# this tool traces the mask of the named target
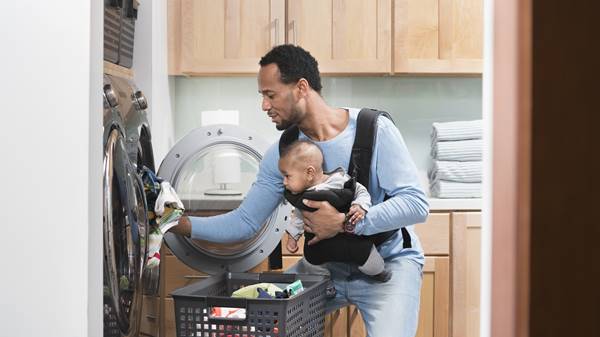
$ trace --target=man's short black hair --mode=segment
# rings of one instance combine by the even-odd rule
[[[307,51],[300,47],[289,44],[283,44],[275,47],[259,60],[260,67],[275,63],[278,67],[281,75],[281,81],[286,84],[295,83],[302,78],[306,79],[312,89],[320,94],[322,88],[320,76],[316,59]]]

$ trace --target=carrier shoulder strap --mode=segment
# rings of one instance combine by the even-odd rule
[[[386,112],[368,108],[363,108],[359,113],[357,118],[356,131],[351,157],[348,169],[349,174],[355,177],[357,181],[367,188],[369,187],[370,173],[370,169],[374,147],[377,135],[377,122],[380,115],[387,117],[393,122],[391,116]]]
[[[357,181],[363,185],[368,189],[369,185],[373,152],[377,140],[378,120],[379,116],[384,116],[394,123],[393,119],[387,112],[379,110],[367,108],[362,108],[358,115],[357,120],[355,140],[353,145],[351,157],[348,170],[352,176],[356,177]],[[372,236],[376,242],[384,242],[397,232],[397,230],[379,233]],[[401,227],[401,232],[403,239],[403,248],[411,248],[412,244],[410,235],[405,227]],[[385,195],[384,201],[388,199],[389,195]]]

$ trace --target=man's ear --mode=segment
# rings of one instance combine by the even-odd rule
[[[300,78],[297,83],[297,87],[299,91],[300,97],[306,97],[310,88],[310,86],[308,82],[305,78]]]

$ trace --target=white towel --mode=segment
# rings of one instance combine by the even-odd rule
[[[461,162],[457,161],[440,161],[434,160],[431,168],[429,171],[429,178],[432,183],[438,180],[454,181],[459,182],[482,182],[482,162],[480,161]]]
[[[432,124],[433,128],[431,134],[432,142],[445,141],[476,139],[481,139],[483,132],[482,120],[475,120],[471,121],[463,121],[447,122],[441,123],[437,122]]]
[[[482,161],[482,139],[477,139],[475,140],[447,141],[443,142],[437,142],[432,145],[431,152],[432,158],[444,161]]]
[[[173,208],[177,208],[183,210],[185,209],[177,194],[172,186],[167,181],[163,181],[160,185],[161,189],[159,194],[155,203],[155,212],[157,216],[162,216],[163,212],[165,211],[165,207],[170,206]]]
[[[482,187],[482,183],[464,183],[447,181],[441,180],[437,180],[431,184],[430,188],[431,196],[438,198],[481,198],[482,193],[481,191]]]

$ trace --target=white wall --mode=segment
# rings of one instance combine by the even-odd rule
[[[333,106],[372,107],[390,112],[403,136],[418,169],[426,182],[426,172],[430,164],[430,135],[433,122],[482,119],[482,77],[323,77],[323,95],[327,102]],[[200,127],[200,111],[205,110],[240,110],[240,125],[258,132],[270,142],[276,141],[280,135],[260,107],[261,99],[258,93],[256,77],[251,77],[198,77],[192,78],[176,77],[175,82],[175,138],[179,139],[196,127]]]
[[[100,25],[102,21],[101,1],[68,0],[64,1],[3,1],[0,7],[0,75],[0,99],[3,103],[0,112],[0,159],[2,230],[0,240],[3,256],[0,260],[0,288],[3,292],[0,309],[0,335],[13,337],[26,336],[65,337],[100,336],[101,320],[101,253],[97,228],[101,228],[101,191],[100,187],[101,145],[100,105],[101,63],[97,53],[102,47]]]
[[[135,46],[133,67],[135,74],[136,85],[143,91],[149,102],[148,115],[151,125],[153,147],[157,170],[160,163],[174,144],[174,126],[170,91],[172,83],[170,83],[168,75],[167,52],[167,10],[166,1],[146,1],[141,3],[138,13],[138,19],[136,23]]]

